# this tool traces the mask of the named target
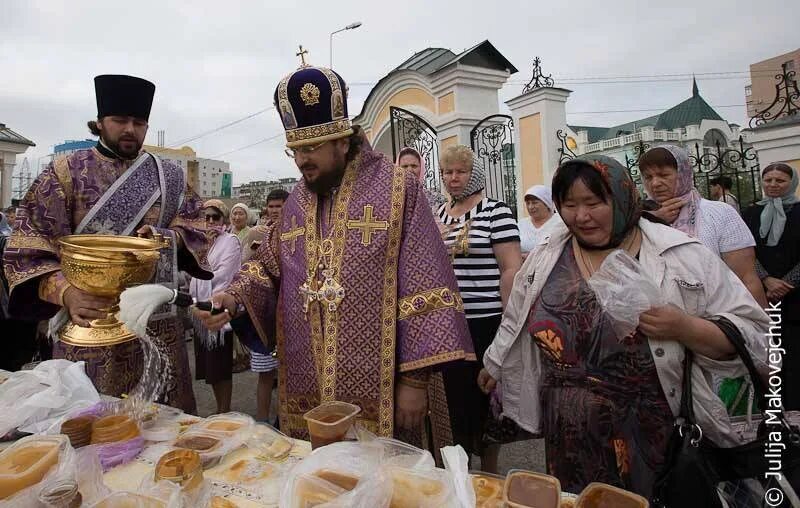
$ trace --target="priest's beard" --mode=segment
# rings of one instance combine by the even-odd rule
[[[304,174],[303,177],[307,187],[313,192],[319,195],[326,195],[330,194],[331,190],[339,186],[343,178],[347,165],[346,160],[343,158],[334,162],[329,170],[324,172],[318,166],[310,162],[300,167],[300,170],[317,168],[317,174],[315,179],[311,180]]]
[[[101,134],[101,140],[105,146],[111,150],[121,158],[131,160],[137,157],[142,147],[142,143],[132,137],[125,137],[125,145],[129,148],[123,149],[120,145],[119,140],[111,140]],[[130,148],[131,144],[134,148]]]

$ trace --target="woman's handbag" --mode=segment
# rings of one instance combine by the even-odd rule
[[[714,321],[732,343],[750,375],[763,418],[754,441],[736,447],[722,448],[703,438],[703,433],[694,416],[691,377],[693,353],[687,348],[684,361],[684,379],[680,409],[665,455],[664,467],[655,480],[652,499],[653,506],[657,508],[715,508],[723,506],[719,493],[720,482],[732,482],[751,487],[755,485],[761,487],[758,496],[762,506],[777,507],[799,506],[796,491],[800,491],[800,430],[787,421],[781,409],[772,409],[768,404],[766,383],[759,374],[738,330],[731,322],[724,318]]]

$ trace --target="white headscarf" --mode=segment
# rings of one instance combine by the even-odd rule
[[[555,207],[552,198],[552,191],[550,186],[540,185],[534,185],[527,190],[524,197],[530,196],[538,199],[544,203],[551,212],[555,212]]]

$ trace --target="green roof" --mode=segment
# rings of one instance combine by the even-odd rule
[[[580,131],[587,131],[588,139],[588,143],[593,143],[602,140],[609,128],[607,127],[578,126],[569,125],[568,127],[574,132],[576,133]]]
[[[699,125],[704,120],[724,120],[700,95],[695,81],[693,81],[692,96],[679,104],[659,114],[609,128],[581,126],[569,127],[575,132],[582,130],[587,130],[589,135],[589,143],[615,138],[621,135],[632,134],[642,127],[651,126],[656,130],[671,130],[689,125]]]
[[[688,125],[699,125],[702,120],[723,120],[721,116],[698,94],[697,94],[659,115],[658,120],[655,126],[655,130],[670,130]]]

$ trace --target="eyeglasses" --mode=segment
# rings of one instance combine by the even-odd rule
[[[222,216],[219,214],[206,214],[205,217],[205,221],[208,222],[216,222],[220,220],[221,220]]]
[[[301,153],[305,155],[309,155],[320,148],[324,145],[330,141],[324,141],[318,144],[302,146],[295,148],[288,148],[284,150],[285,154],[290,158],[295,159],[298,153]]]

